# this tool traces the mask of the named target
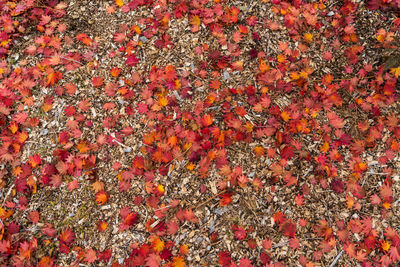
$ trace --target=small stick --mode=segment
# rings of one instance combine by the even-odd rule
[[[281,247],[287,244],[289,242],[285,241],[274,245],[273,244],[273,248],[276,248]]]
[[[340,251],[340,252],[329,266],[330,267],[334,267],[338,260],[339,260],[343,253],[343,250]]]
[[[206,204],[212,200],[216,197],[220,195],[225,193],[226,191],[226,189],[225,189],[219,193],[214,195],[206,200],[195,207],[195,209],[197,209]]]
[[[164,166],[166,167],[170,165],[171,163],[172,165],[172,161],[173,163],[178,157],[183,156],[187,151],[188,153],[188,151],[192,146],[191,144],[185,151],[181,153],[168,163]]]
[[[167,205],[165,206],[154,210],[154,212],[157,211],[170,208],[171,206],[172,205]]]
[[[132,148],[118,141],[117,139],[113,138],[113,142],[114,141],[118,144],[126,148]]]
[[[12,184],[5,196],[3,202],[2,201],[2,206],[3,206],[7,198],[10,194],[15,185],[16,184]]]
[[[79,64],[82,65],[82,63],[76,60],[72,59],[71,59],[64,57],[61,56],[60,58],[65,60],[74,62]]]
[[[252,6],[253,4],[253,0],[251,0],[251,1],[247,9],[244,14],[244,16],[245,18],[248,12]]]

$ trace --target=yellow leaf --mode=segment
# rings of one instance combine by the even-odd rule
[[[304,36],[305,41],[309,43],[311,43],[313,39],[313,35],[310,33],[305,33]]]
[[[291,80],[294,81],[298,80],[300,77],[299,73],[297,72],[291,72],[290,75]]]
[[[158,100],[159,105],[163,107],[168,105],[168,99],[164,97],[160,97]]]
[[[123,0],[115,0],[115,4],[119,7],[123,6],[124,4]]]
[[[199,16],[196,15],[192,17],[191,20],[191,24],[195,26],[199,26],[200,24],[200,20]]]
[[[157,236],[152,242],[152,244],[154,251],[159,252],[163,251],[165,246],[164,245],[164,241],[160,240]]]
[[[190,163],[186,166],[187,169],[192,171],[193,169],[194,171],[195,166],[192,162]]]
[[[389,209],[391,207],[391,203],[387,202],[385,202],[381,205],[386,209]]]
[[[12,122],[9,126],[10,131],[14,134],[18,131],[18,125],[14,122]]]
[[[165,190],[163,184],[162,186],[161,184],[157,186],[157,190],[160,194],[164,194]]]
[[[396,67],[398,68],[391,68],[391,72],[397,79],[400,75],[400,67]]]
[[[385,241],[383,241],[381,246],[383,250],[388,251],[391,245],[389,244],[391,243],[389,243]]]

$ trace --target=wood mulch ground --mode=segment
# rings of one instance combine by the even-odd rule
[[[70,191],[67,185],[77,177],[64,177],[60,187],[43,186],[32,196],[26,210],[13,214],[21,226],[29,223],[28,212],[40,211],[40,222],[29,228],[29,236],[35,236],[47,222],[57,229],[72,228],[76,235],[74,246],[102,251],[111,248],[113,255],[108,264],[116,261],[121,263],[131,254],[132,244],[147,242],[150,235],[145,224],[152,220],[154,226],[160,221],[153,208],[146,204],[136,205],[132,203],[140,197],[148,199],[143,179],[133,178],[129,191],[121,192],[118,176],[132,165],[134,158],[143,154],[144,137],[152,127],[144,114],[127,115],[128,106],[136,107],[142,100],[140,93],[143,85],[139,83],[133,87],[137,95],[130,100],[118,95],[111,97],[102,88],[92,87],[92,77],[104,77],[104,85],[112,81],[119,89],[136,74],[145,79],[152,66],[173,65],[179,73],[188,72],[187,78],[192,88],[193,97],[180,99],[177,104],[180,110],[195,111],[197,102],[204,100],[211,91],[208,86],[213,76],[201,77],[196,70],[210,57],[196,53],[197,47],[207,44],[210,51],[220,51],[225,54],[232,54],[231,48],[220,44],[208,28],[201,24],[198,32],[192,32],[188,17],[170,18],[166,32],[172,45],[169,49],[156,47],[156,39],[134,34],[130,39],[142,43],[137,48],[139,63],[131,69],[126,66],[124,54],[117,50],[124,45],[115,42],[115,33],[127,31],[133,24],[145,29],[145,19],[157,17],[157,5],[139,7],[133,11],[125,12],[111,1],[69,0],[67,14],[60,20],[68,27],[62,34],[62,54],[78,52],[83,55],[76,70],[61,69],[63,75],[62,84],[76,84],[76,94],[56,96],[53,88],[34,88],[35,103],[28,111],[30,116],[40,117],[40,126],[31,130],[21,158],[22,163],[34,153],[39,153],[44,160],[52,163],[54,150],[60,149],[59,132],[71,130],[65,110],[67,106],[80,107],[85,100],[91,105],[84,114],[92,123],[79,128],[81,132],[80,139],[95,144],[102,134],[113,136],[126,127],[131,127],[133,132],[113,145],[97,150],[96,181],[101,181],[110,197],[105,205],[98,205],[94,200],[93,181],[86,176],[78,176],[79,188]],[[228,251],[236,262],[244,258],[250,259],[255,266],[262,266],[259,256],[263,250],[262,241],[267,238],[272,240],[273,246],[268,253],[272,260],[290,266],[299,266],[299,256],[304,255],[311,261],[319,257],[314,254],[323,238],[316,235],[312,226],[325,219],[337,232],[336,221],[371,216],[374,221],[374,227],[382,232],[389,224],[399,230],[399,202],[392,206],[385,220],[381,220],[381,210],[369,204],[369,198],[359,200],[364,208],[358,211],[346,208],[346,194],[337,194],[328,186],[320,186],[318,173],[311,161],[298,157],[288,160],[285,170],[298,180],[296,185],[287,187],[285,181],[272,181],[275,173],[270,167],[279,162],[279,157],[256,156],[253,151],[256,146],[270,146],[273,137],[265,137],[247,142],[237,142],[226,148],[230,167],[240,166],[250,180],[258,178],[264,186],[256,190],[254,186],[232,188],[232,203],[222,207],[219,202],[221,173],[211,164],[207,178],[200,177],[197,171],[188,170],[188,154],[174,160],[167,176],[156,172],[153,183],[163,185],[165,192],[159,202],[167,204],[177,198],[183,207],[192,208],[198,219],[198,223],[183,223],[176,234],[168,239],[180,245],[187,245],[186,266],[218,266],[220,251]],[[282,16],[271,11],[273,4],[269,1],[250,1],[222,1],[226,5],[239,7],[244,26],[248,17],[255,16],[259,22],[250,29],[259,35],[257,39],[247,34],[237,47],[243,52],[235,60],[244,62],[241,70],[227,69],[215,75],[226,89],[251,85],[260,88],[256,78],[259,60],[249,55],[263,51],[268,57],[277,58],[282,52],[279,47],[284,41],[293,49],[302,41],[290,38],[288,29],[282,26],[272,31],[266,26],[269,20],[283,22]],[[389,29],[395,17],[394,13],[369,10],[361,0],[354,16],[354,23],[360,43],[364,46],[354,70],[359,70],[367,62],[375,68],[383,63],[382,54],[388,52],[376,46],[376,32],[381,28]],[[309,79],[318,83],[327,72],[333,74],[336,79],[346,79],[354,74],[343,72],[348,63],[344,51],[353,44],[346,43],[332,52],[334,60],[328,61],[322,57],[325,47],[331,46],[336,36],[324,37],[324,27],[318,30],[312,29],[314,41],[301,54],[305,67],[310,66],[314,71]],[[368,172],[363,175],[361,183],[367,193],[378,193],[385,176],[385,166],[377,164],[377,159],[385,153],[383,145],[391,132],[382,132],[382,140],[377,140],[377,149],[364,153],[362,157],[369,165]],[[346,123],[345,131],[357,136],[357,124],[366,120],[373,124],[373,120],[360,108],[348,108],[357,95],[344,89],[341,95],[345,103],[336,111]],[[272,217],[279,210],[296,223],[302,218],[307,220],[308,226],[298,228],[296,235],[302,245],[296,250],[289,248],[289,238],[279,231]],[[35,65],[42,59],[22,52],[37,39],[37,32],[32,31],[31,35],[25,36],[15,47],[10,57],[29,66]],[[255,113],[245,97],[238,96],[233,100],[248,112],[242,122],[268,127],[268,117]],[[271,102],[282,110],[297,102],[299,95],[297,89],[287,93],[270,92]],[[139,223],[125,231],[120,231],[120,210],[127,206],[140,215]],[[319,155],[324,141],[304,135],[301,144],[310,155]],[[399,198],[400,186],[399,176],[400,162],[398,153],[391,162],[394,198]],[[336,1],[329,1],[325,3],[327,16],[319,18],[322,25],[331,25],[330,17],[337,13],[340,6]],[[339,178],[344,179],[352,174],[348,161],[352,154],[343,150],[345,161],[336,165]],[[317,266],[328,266],[343,249],[338,244],[329,253],[323,254]],[[56,263],[64,267],[75,261],[76,253],[58,253]],[[344,253],[336,262],[336,266],[362,266]],[[73,39],[83,32],[99,44],[94,48]],[[246,240],[237,240],[232,230],[232,223],[246,229]],[[385,115],[392,114],[398,117],[400,113],[399,102],[381,110]],[[47,96],[54,96],[52,110],[47,113],[43,111],[42,105]],[[39,259],[55,250],[56,245],[49,245],[36,252]],[[219,107],[212,107],[216,123],[222,126],[224,118]],[[104,121],[113,116],[119,118],[114,128],[104,127]],[[295,196],[310,191],[305,197],[305,205],[296,205]],[[122,70],[120,78],[112,77],[110,71],[115,66]],[[99,233],[98,224],[102,219],[108,223],[108,229]],[[237,27],[229,26],[224,33],[230,37]],[[318,114],[315,120],[326,121],[326,116]],[[257,244],[254,250],[248,243],[249,239]],[[116,163],[121,164],[121,169],[114,168]],[[173,220],[173,212],[166,219]],[[105,263],[95,263],[90,266],[98,266]],[[110,13],[111,5],[116,9]]]

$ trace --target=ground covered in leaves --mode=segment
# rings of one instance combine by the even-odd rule
[[[273,0],[232,1],[224,0],[62,0],[0,0],[0,266],[241,266],[398,266],[400,262],[400,104],[399,100],[400,52],[400,0],[339,1]]]

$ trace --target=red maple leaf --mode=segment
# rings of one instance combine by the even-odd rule
[[[136,66],[139,61],[139,60],[136,56],[135,54],[128,56],[126,60],[126,64],[132,67]]]
[[[179,223],[176,221],[169,221],[167,224],[167,230],[168,234],[173,235],[178,232],[179,228]]]
[[[58,80],[62,79],[62,73],[61,73],[57,71],[58,72],[53,72],[49,73],[47,77],[46,86],[53,86]]]
[[[221,197],[221,198],[219,202],[219,205],[223,207],[228,205],[232,202],[232,198],[230,193],[225,193],[219,196]]]
[[[225,266],[229,266],[231,264],[232,260],[231,256],[230,256],[229,252],[225,251],[221,251],[221,253],[220,251],[218,255],[219,257],[219,261],[218,261],[221,265],[225,267]]]
[[[286,146],[285,146],[281,152],[281,158],[287,160],[293,158],[295,154],[294,153],[295,150],[293,146],[289,145],[288,145]]]
[[[146,266],[151,267],[156,267],[160,266],[161,260],[162,260],[160,256],[155,253],[151,253],[146,259]]]
[[[139,218],[138,214],[133,212],[130,213],[126,216],[124,220],[124,224],[129,225],[127,226],[131,226],[137,223]]]
[[[295,250],[299,248],[300,247],[300,243],[298,238],[294,237],[295,238],[291,238],[289,242],[289,246],[293,249]]]
[[[391,246],[390,250],[389,248],[389,253],[390,257],[393,262],[397,262],[400,261],[400,248],[393,246]]]
[[[29,162],[33,168],[34,168],[41,164],[42,160],[39,154],[36,154],[29,157]]]
[[[104,79],[101,77],[93,77],[92,79],[92,83],[94,87],[99,87],[103,85]]]
[[[343,128],[343,127],[345,124],[344,120],[339,117],[336,113],[331,111],[327,113],[327,116],[329,120],[331,125],[335,128]]]
[[[232,228],[234,232],[234,234],[236,238],[236,239],[241,240],[245,238],[246,238],[247,235],[245,229],[239,226],[233,225]]]
[[[239,266],[237,267],[253,267],[252,263],[251,262],[248,258],[242,258],[240,261]]]
[[[392,189],[392,185],[391,187],[388,183],[384,183],[380,188],[380,194],[383,200],[388,202],[392,202],[393,200],[393,198],[392,193],[393,195]]]
[[[86,261],[88,263],[92,263],[96,261],[97,259],[97,255],[96,251],[91,248],[87,250],[86,249],[84,256],[84,261]]]
[[[262,245],[265,250],[268,250],[272,248],[272,241],[269,239],[267,238],[262,241]]]
[[[278,211],[273,215],[274,222],[278,224],[279,224],[285,221],[285,216],[282,212]]]
[[[60,242],[67,244],[65,245],[69,245],[74,242],[75,237],[75,233],[71,230],[72,229],[66,228],[61,233],[59,237]]]
[[[280,231],[286,236],[290,237],[294,237],[296,232],[296,224],[290,220],[287,220],[281,224],[280,227]]]

